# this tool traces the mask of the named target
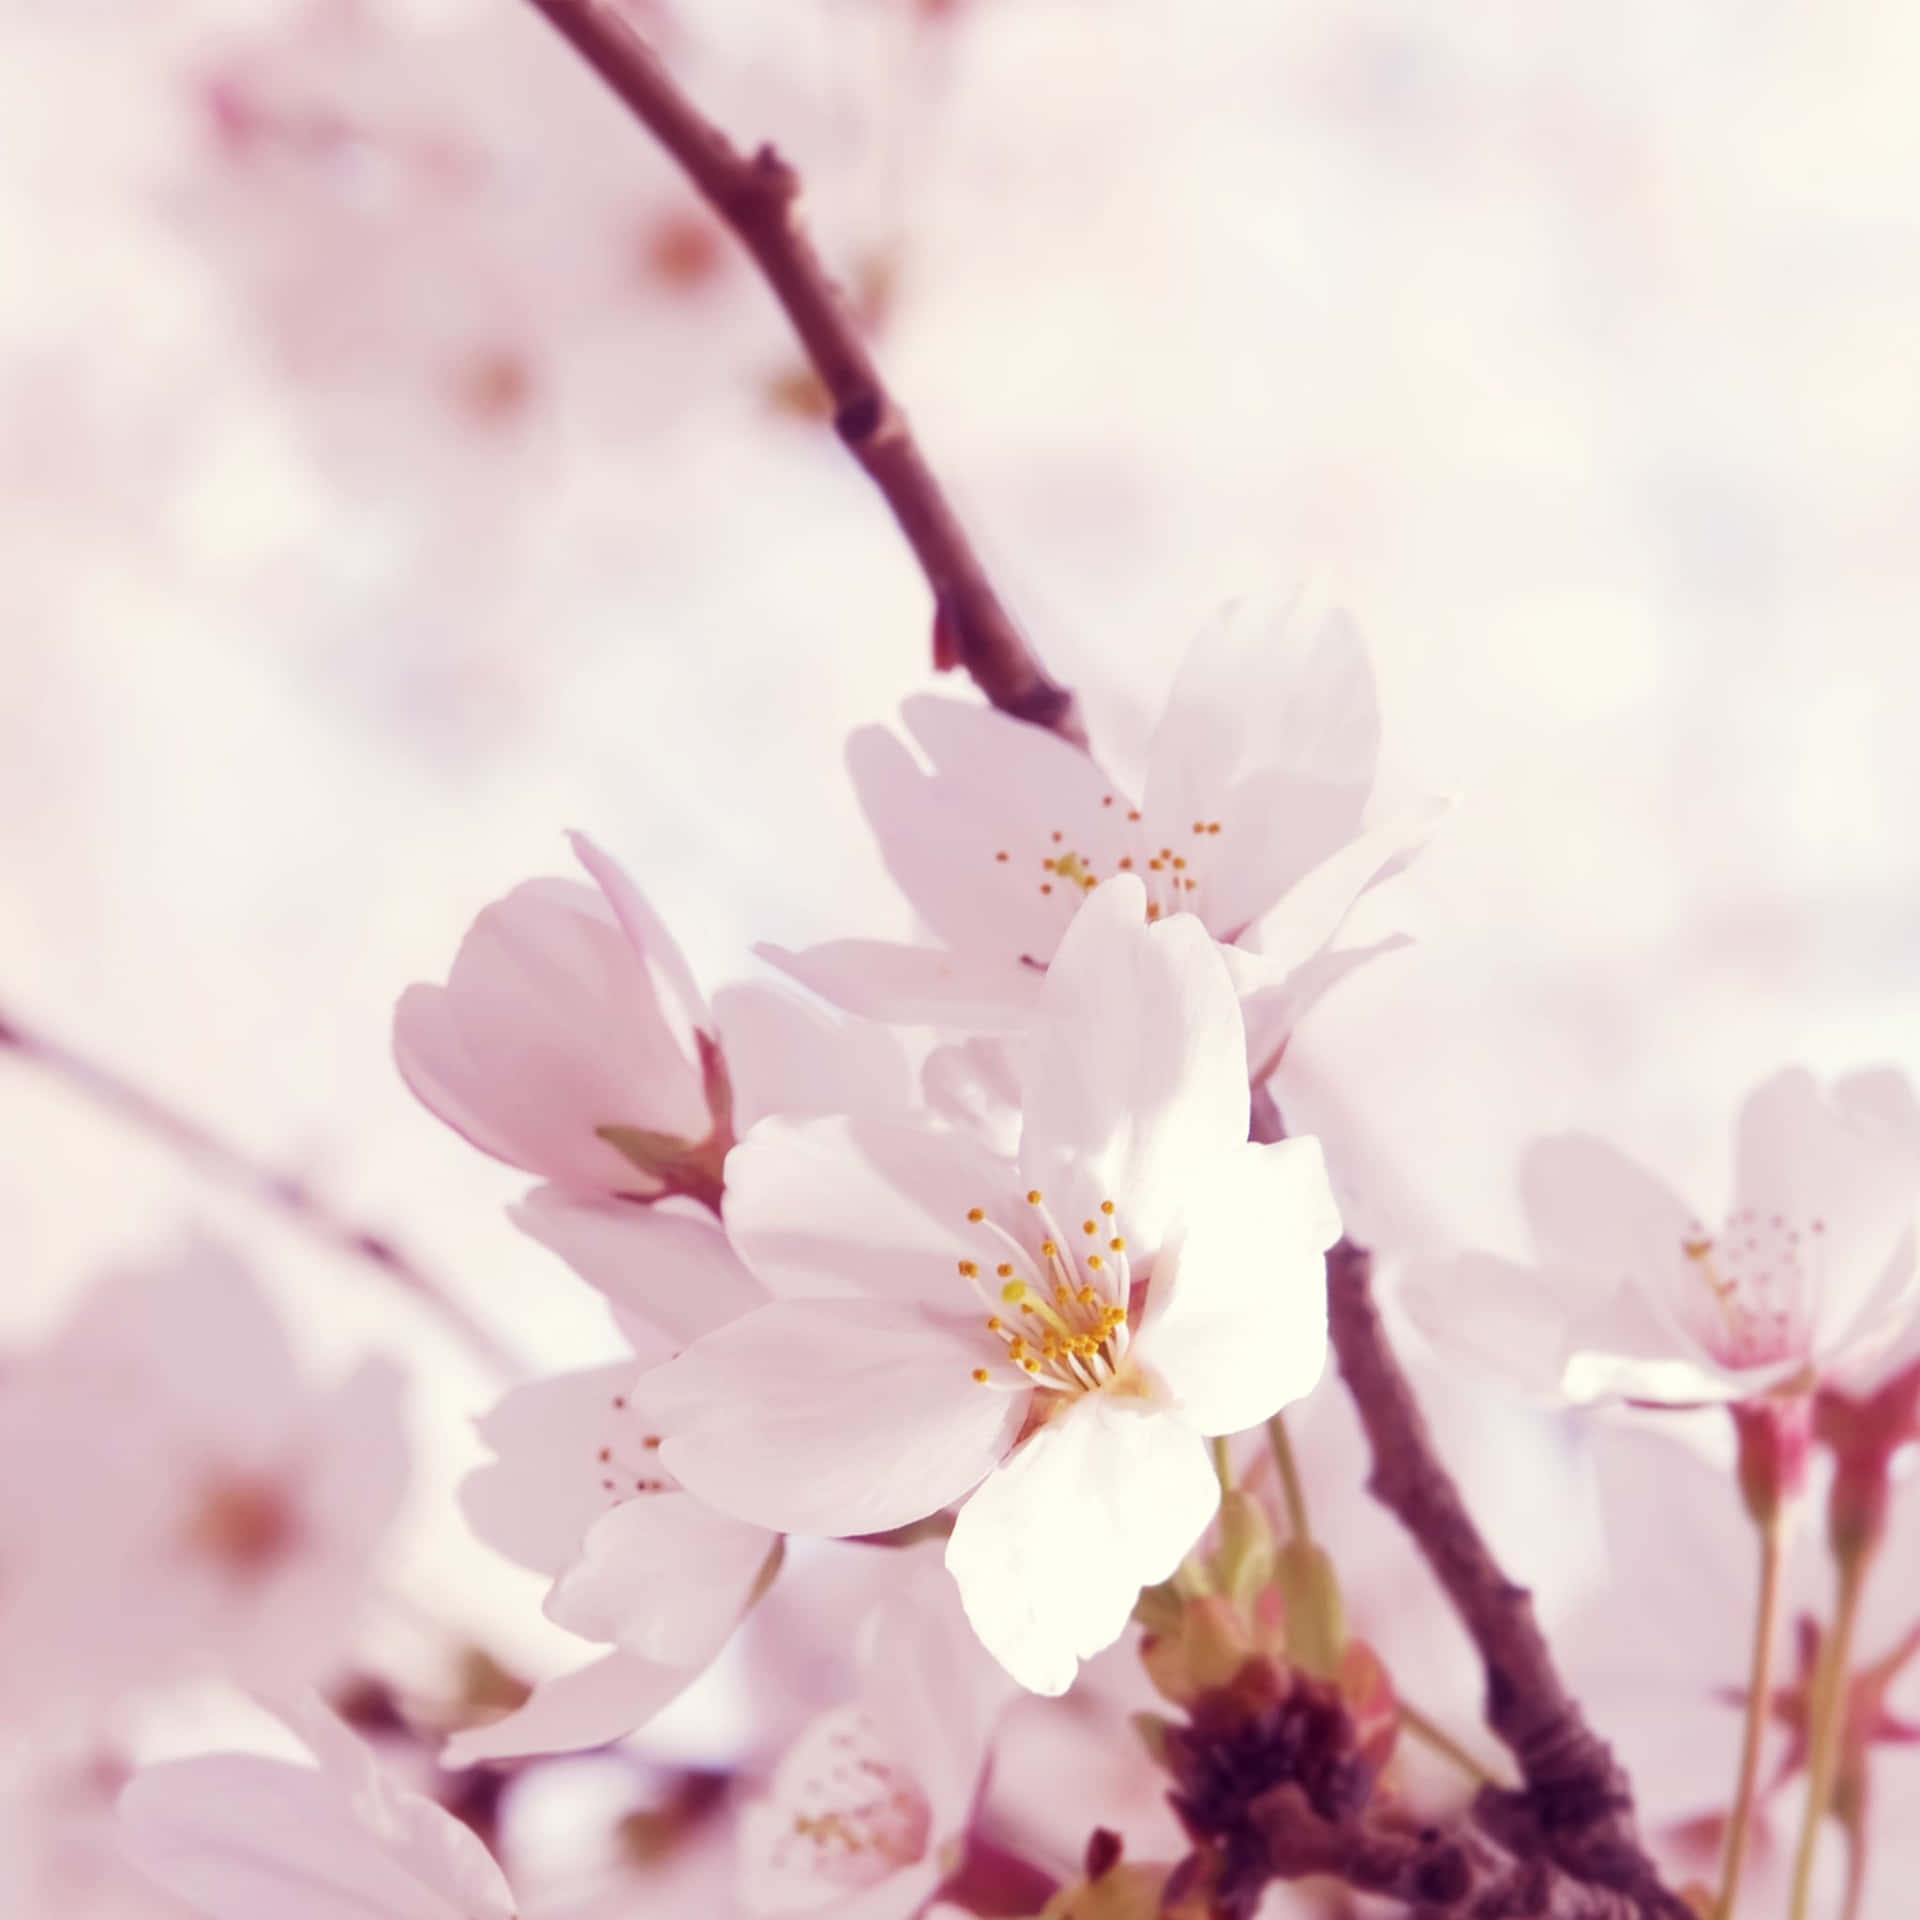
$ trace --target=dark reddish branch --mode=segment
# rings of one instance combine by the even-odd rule
[[[1530,1594],[1501,1569],[1440,1457],[1410,1384],[1392,1351],[1372,1290],[1371,1253],[1344,1238],[1328,1257],[1329,1337],[1367,1437],[1372,1462],[1369,1489],[1401,1522],[1430,1566],[1473,1640],[1487,1676],[1487,1722],[1513,1753],[1524,1783],[1518,1792],[1486,1787],[1476,1799],[1474,1814],[1487,1834],[1517,1856],[1550,1859],[1579,1882],[1628,1896],[1626,1912],[1657,1920],[1696,1920],[1692,1908],[1664,1886],[1638,1838],[1629,1779],[1565,1685],[1534,1615]],[[1269,1087],[1253,1092],[1250,1134],[1259,1141],[1284,1138],[1284,1122]]]
[[[649,130],[748,250],[784,309],[831,401],[836,431],[887,501],[934,594],[934,654],[938,665],[963,664],[993,706],[1085,746],[1086,738],[1073,693],[1049,678],[991,584],[971,543],[881,375],[846,301],[823,264],[799,215],[800,179],[771,145],[746,154],[684,95],[616,0],[530,0]]]
[[[259,1163],[205,1127],[117,1072],[28,1027],[0,1009],[0,1046],[35,1064],[125,1124],[153,1138],[200,1171],[226,1181],[287,1218],[315,1239],[379,1268],[387,1278],[425,1302],[494,1374],[513,1380],[523,1372],[519,1363],[435,1278],[385,1235],[341,1216],[300,1178]]]
[[[1584,1884],[1628,1896],[1628,1912],[1669,1920],[1692,1920],[1692,1909],[1664,1885],[1638,1839],[1629,1780],[1565,1686],[1534,1615],[1530,1594],[1500,1568],[1438,1454],[1411,1388],[1392,1351],[1371,1288],[1371,1255],[1343,1240],[1329,1258],[1329,1335],[1370,1444],[1370,1490],[1406,1527],[1467,1628],[1486,1670],[1488,1723],[1511,1750],[1525,1783],[1519,1791],[1483,1788],[1474,1809],[1482,1827],[1511,1852],[1549,1859]]]

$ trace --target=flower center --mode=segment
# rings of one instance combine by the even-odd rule
[[[301,1528],[300,1518],[288,1490],[271,1478],[219,1473],[203,1486],[187,1528],[187,1545],[237,1581],[251,1580],[268,1572],[295,1548]]]
[[[1150,921],[1181,910],[1203,915],[1205,856],[1223,830],[1219,821],[1194,820],[1184,848],[1167,845],[1153,847],[1147,839],[1138,808],[1121,808],[1118,798],[1110,793],[1102,799],[1102,810],[1113,809],[1110,831],[1106,821],[1088,837],[1104,843],[1104,851],[1094,853],[1069,842],[1065,828],[1050,828],[1038,858],[1038,878],[1033,882],[1041,895],[1061,898],[1069,915],[1082,896],[1115,872],[1135,872],[1146,886]],[[1027,866],[1027,858],[1019,858],[1008,848],[994,853],[997,867]]]
[[[886,1750],[869,1717],[855,1709],[836,1716],[821,1726],[804,1757],[802,1777],[781,1779],[775,1793],[787,1818],[770,1862],[778,1873],[849,1889],[867,1888],[921,1859],[928,1849],[932,1816],[925,1796]]]
[[[626,1394],[612,1396],[611,1409],[614,1417],[602,1431],[593,1463],[608,1511],[641,1494],[678,1491],[678,1482],[666,1471],[657,1458],[662,1436],[653,1432],[642,1433],[636,1441],[631,1430],[639,1424]]]
[[[957,1271],[990,1310],[984,1324],[996,1345],[992,1364],[974,1368],[973,1379],[987,1388],[1042,1388],[1076,1395],[1109,1385],[1122,1371],[1132,1338],[1129,1316],[1134,1274],[1113,1200],[1103,1199],[1072,1236],[1060,1227],[1037,1188],[1024,1195],[1024,1234],[1010,1231],[976,1205],[966,1219],[991,1245],[991,1262],[962,1258]]]
[[[1805,1344],[1810,1330],[1811,1306],[1820,1282],[1820,1256],[1826,1230],[1824,1221],[1814,1218],[1804,1230],[1784,1214],[1761,1215],[1753,1208],[1732,1212],[1720,1236],[1712,1236],[1698,1223],[1691,1223],[1680,1250],[1705,1287],[1705,1299],[1694,1295],[1687,1317],[1695,1333],[1719,1362],[1733,1366],[1758,1366],[1791,1356]]]

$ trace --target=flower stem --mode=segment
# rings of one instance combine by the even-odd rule
[[[1400,1725],[1408,1733],[1455,1766],[1479,1787],[1500,1784],[1492,1772],[1432,1719],[1403,1699],[1395,1703]]]
[[[1722,1920],[1732,1920],[1748,1851],[1764,1737],[1771,1709],[1773,1667],[1777,1648],[1780,1588],[1785,1544],[1790,1525],[1790,1509],[1776,1508],[1768,1519],[1759,1522],[1760,1570],[1745,1720],[1735,1797],[1729,1821],[1716,1912]]]
[[[1304,1487],[1283,1415],[1276,1413],[1265,1423],[1271,1451],[1280,1478],[1289,1522],[1293,1538],[1304,1543],[1312,1540]]]
[[[1227,1435],[1212,1436],[1211,1445],[1214,1467],[1223,1495],[1233,1491],[1235,1480]]]
[[[1807,1920],[1818,1846],[1836,1775],[1847,1708],[1849,1662],[1862,1593],[1873,1556],[1871,1545],[1839,1556],[1835,1616],[1817,1667],[1811,1702],[1811,1742],[1808,1765],[1808,1795],[1796,1854],[1790,1920]]]

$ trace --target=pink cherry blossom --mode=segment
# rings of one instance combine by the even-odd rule
[[[1375,774],[1380,725],[1364,645],[1343,615],[1318,619],[1296,607],[1277,619],[1235,606],[1201,635],[1176,679],[1152,743],[1143,793],[1137,803],[1111,774],[1055,736],[986,708],[928,696],[908,701],[903,716],[925,764],[884,728],[856,733],[848,750],[853,779],[890,871],[939,944],[914,948],[854,939],[795,953],[763,947],[764,954],[834,1002],[881,1019],[984,1029],[1018,1028],[1034,1012],[1043,978],[1083,895],[1105,876],[1129,870],[1145,885],[1150,918],[1190,912],[1235,953],[1236,978],[1247,1006],[1250,1059],[1270,1068],[1293,1024],[1339,976],[1380,948],[1330,949],[1357,896],[1399,866],[1427,825],[1426,814],[1377,832],[1362,831]]]
[[[212,1668],[254,1685],[283,1688],[328,1676],[343,1655],[373,1563],[402,1499],[406,1470],[399,1373],[385,1361],[367,1361],[340,1385],[317,1391],[301,1379],[281,1328],[256,1284],[229,1253],[203,1240],[168,1259],[106,1275],[49,1343],[10,1366],[0,1389],[0,1442],[9,1460],[37,1464],[0,1482],[0,1642],[33,1653],[0,1669],[0,1693],[10,1723],[86,1715],[129,1688]]]
[[[208,1920],[364,1920],[515,1920],[515,1900],[499,1868],[475,1834],[433,1802],[401,1788],[382,1773],[367,1748],[336,1718],[313,1701],[290,1717],[319,1764],[310,1766],[252,1755],[222,1754],[171,1762],[138,1774],[120,1798],[123,1845],[134,1864]]]
[[[1036,1691],[1063,1691],[1078,1661],[1118,1636],[1140,1586],[1168,1575],[1209,1519],[1218,1494],[1202,1436],[1255,1425],[1317,1380],[1325,1354],[1324,1254],[1339,1226],[1316,1142],[1250,1146],[1243,1032],[1232,983],[1206,930],[1190,915],[1150,924],[1141,881],[1124,875],[1096,890],[1059,947],[1022,1060],[1024,1126],[1017,1164],[928,1125],[865,1117],[762,1123],[731,1159],[726,1219],[733,1242],[776,1300],[695,1344],[643,1383],[666,1438],[660,1455],[686,1486],[722,1509],[785,1531],[849,1535],[895,1528],[965,1497],[947,1555],[977,1633],[1017,1678]]]
[[[462,943],[445,986],[410,986],[395,1009],[394,1042],[397,1065],[418,1099],[482,1150],[574,1192],[654,1196],[690,1182],[695,1167],[710,1184],[716,1172],[698,1153],[704,1144],[723,1154],[727,1122],[711,1015],[671,934],[617,865],[580,835],[574,846],[596,887],[560,880],[532,880],[483,911]]]
[[[481,1423],[481,1436],[497,1456],[464,1484],[463,1505],[476,1532],[504,1555],[552,1579],[545,1610],[556,1623],[612,1651],[537,1687],[527,1703],[498,1722],[457,1736],[447,1751],[450,1764],[590,1746],[627,1734],[678,1695],[723,1648],[778,1564],[778,1535],[712,1508],[682,1489],[661,1458],[661,1433],[637,1377],[643,1363],[639,1359],[530,1384],[512,1391]],[[642,1356],[657,1361],[676,1344],[736,1318],[765,1299],[712,1222],[627,1208],[612,1229],[648,1311],[617,1310]],[[574,1231],[590,1216],[571,1205],[561,1218]]]
[[[864,1678],[858,1698],[811,1721],[777,1765],[765,1797],[747,1809],[740,1824],[741,1903],[759,1914],[831,1912],[839,1920],[910,1920],[959,1865],[982,1784],[988,1741],[1014,1689],[974,1641],[951,1584],[940,1573],[935,1547],[904,1552],[889,1596],[865,1626]]]
[[[1540,1391],[1578,1401],[1619,1398],[1655,1403],[1737,1402],[1869,1360],[1902,1337],[1916,1309],[1914,1239],[1920,1156],[1821,1091],[1807,1071],[1791,1068],[1756,1087],[1742,1107],[1737,1130],[1733,1200],[1715,1227],[1654,1175],[1601,1141],[1577,1134],[1536,1141],[1523,1160],[1520,1188],[1537,1255],[1531,1267],[1479,1253],[1411,1271],[1406,1291],[1409,1308],[1430,1336]]]

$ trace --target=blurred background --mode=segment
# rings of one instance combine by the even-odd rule
[[[889,374],[1053,669],[1080,689],[1115,770],[1134,765],[1172,664],[1221,598],[1317,577],[1354,610],[1375,647],[1393,790],[1458,795],[1448,827],[1381,908],[1420,941],[1364,972],[1317,1013],[1288,1068],[1398,1198],[1409,1235],[1511,1244],[1514,1150],[1551,1126],[1604,1130],[1716,1204],[1732,1103],[1776,1064],[1920,1066],[1920,646],[1920,17],[1870,0],[1628,0],[1612,7],[1359,0],[661,0],[640,10],[690,88],[743,140],[773,137],[805,172],[812,220],[875,333]],[[404,1244],[534,1368],[608,1352],[600,1305],[499,1217],[521,1179],[484,1162],[410,1103],[389,1063],[389,1010],[407,981],[441,976],[472,913],[524,876],[567,868],[563,828],[590,829],[639,877],[709,984],[753,967],[748,945],[906,930],[840,771],[841,738],[932,679],[926,593],[878,501],[832,439],[774,305],[670,171],[521,0],[0,0],[0,1013],[114,1067]],[[106,1259],[200,1223],[247,1250],[321,1367],[372,1344],[431,1360],[414,1389],[418,1466],[395,1586],[535,1666],[549,1653],[536,1582],[471,1543],[448,1497],[493,1384],[373,1270],[325,1250],[28,1063],[0,1052],[1,1339],[31,1341]]]

